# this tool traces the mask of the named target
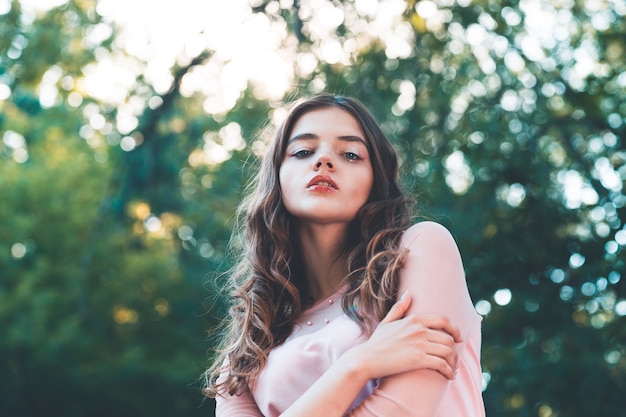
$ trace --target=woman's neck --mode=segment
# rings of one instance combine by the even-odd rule
[[[299,234],[305,273],[311,297],[316,301],[326,298],[335,293],[341,286],[344,278],[348,272],[344,250],[344,245],[346,233],[345,227],[334,227],[326,225],[322,226],[301,228]]]

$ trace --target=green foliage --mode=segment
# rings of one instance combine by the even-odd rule
[[[374,34],[376,16],[355,2],[322,2],[344,16],[324,35],[308,2],[256,2],[252,12],[294,35],[284,41],[295,67],[314,57],[311,70],[299,70],[285,99],[323,90],[356,96],[371,108],[399,150],[405,187],[416,194],[424,215],[445,224],[456,237],[464,257],[468,282],[478,311],[483,313],[485,398],[488,416],[611,416],[623,414],[626,379],[624,262],[626,153],[622,142],[626,123],[625,7],[620,3],[565,2],[561,4],[499,1],[449,2],[409,2],[389,28],[400,42]],[[15,0],[0,20],[0,93],[8,87],[10,95],[0,102],[0,321],[4,333],[0,341],[0,414],[13,416],[212,415],[212,402],[201,397],[198,379],[210,359],[210,339],[225,311],[218,276],[229,267],[228,241],[243,188],[252,171],[268,119],[278,114],[278,105],[251,82],[226,112],[208,112],[203,105],[212,93],[182,89],[185,77],[225,67],[213,50],[179,60],[169,68],[173,81],[168,91],[156,87],[141,70],[119,103],[91,94],[85,86],[88,66],[114,58],[140,69],[148,66],[128,54],[118,41],[115,25],[103,20],[94,1],[75,1],[34,15]],[[329,64],[321,57],[328,38],[344,47],[345,57]],[[544,35],[533,20],[556,15],[551,24],[568,30]],[[119,118],[128,116],[129,106],[138,120],[135,128],[125,129]]]

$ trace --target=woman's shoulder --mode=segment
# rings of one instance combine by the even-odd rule
[[[439,223],[432,221],[423,221],[414,224],[405,231],[402,237],[401,244],[402,247],[409,248],[417,246],[439,244],[453,245],[456,249],[456,244],[450,231],[446,227]]]

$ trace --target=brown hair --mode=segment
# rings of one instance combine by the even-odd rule
[[[397,156],[391,144],[370,112],[357,99],[327,94],[320,94],[296,102],[275,134],[262,161],[255,179],[248,187],[248,194],[239,209],[239,241],[241,245],[241,259],[231,274],[232,296],[228,328],[216,361],[206,373],[206,395],[213,397],[225,393],[232,395],[239,393],[256,377],[265,364],[269,351],[288,337],[294,322],[303,309],[308,290],[302,271],[302,259],[297,243],[291,238],[294,224],[283,204],[278,177],[291,130],[301,116],[315,109],[337,107],[347,111],[356,119],[365,135],[373,171],[373,184],[369,198],[350,225],[344,251],[347,255],[349,275],[344,278],[348,288],[342,299],[343,310],[367,332],[371,330],[370,316],[381,320],[393,304],[397,295],[398,275],[404,253],[400,249],[400,241],[403,231],[411,225],[413,204],[400,189]]]

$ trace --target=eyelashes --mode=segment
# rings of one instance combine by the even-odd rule
[[[304,159],[312,155],[313,155],[314,152],[310,150],[303,149],[295,151],[291,153],[291,157],[292,156],[298,159]],[[349,151],[345,152],[344,151],[341,155],[349,161],[357,161],[362,159],[357,153]]]
[[[299,159],[303,159],[307,157],[313,153],[309,150],[299,150],[297,151],[292,153],[292,157],[293,156]]]

